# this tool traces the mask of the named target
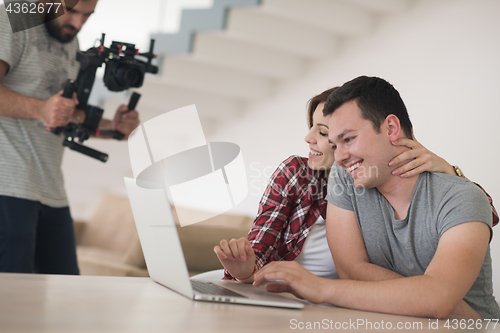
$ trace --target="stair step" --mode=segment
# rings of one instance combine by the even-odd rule
[[[373,12],[380,14],[392,14],[400,12],[409,8],[413,0],[336,0],[341,1],[347,4],[357,6]]]
[[[238,7],[255,6],[260,4],[261,0],[214,0],[212,8],[206,9],[187,9],[183,10],[180,25],[179,32],[174,34],[152,34],[151,37],[156,40],[156,52],[161,55],[171,54],[188,53],[191,51],[193,37],[198,31],[217,30],[221,30],[225,27],[227,18],[227,12],[230,7]]]
[[[162,78],[171,84],[180,87],[202,91],[225,97],[248,100],[262,99],[270,95],[272,88],[272,80],[253,74],[243,72],[214,64],[201,58],[191,55],[177,56],[166,57],[162,63]]]
[[[332,0],[263,0],[262,8],[270,11],[276,14],[304,24],[316,27],[332,33],[344,36],[358,36],[366,33],[372,30],[374,26],[374,17],[367,10],[351,4],[340,1]]]
[[[197,56],[205,59],[215,64],[245,72],[276,79],[291,79],[300,77],[303,71],[304,61],[302,57],[254,43],[242,36],[223,31],[221,32],[201,32],[196,35],[193,48],[193,53]]]
[[[257,44],[259,44],[298,56],[317,59],[329,57],[333,55],[337,49],[335,36],[322,29],[301,23],[287,17],[281,16],[272,11],[261,8],[234,8],[229,11],[226,30],[232,34],[241,35]]]

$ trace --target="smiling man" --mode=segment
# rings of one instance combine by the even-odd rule
[[[401,97],[391,84],[380,78],[363,76],[348,82],[331,94],[324,108],[324,116],[331,115],[329,123],[329,138],[335,149],[336,164],[332,169],[328,185],[327,234],[329,246],[341,280],[328,280],[315,277],[297,265],[280,263],[266,267],[257,273],[255,280],[257,285],[268,279],[285,279],[288,285],[271,284],[268,288],[275,291],[290,291],[313,302],[328,302],[342,307],[405,315],[442,318],[452,313],[468,317],[489,319],[500,318],[500,309],[493,296],[491,261],[489,250],[492,222],[491,208],[485,195],[477,186],[465,179],[450,175],[424,172],[419,177],[405,178],[391,174],[399,165],[388,165],[391,160],[406,148],[391,144],[401,137],[411,138],[412,125]]]

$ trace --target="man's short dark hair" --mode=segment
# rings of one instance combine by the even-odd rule
[[[376,132],[380,134],[380,125],[384,122],[388,115],[393,114],[399,118],[401,126],[407,138],[412,139],[412,125],[405,105],[398,92],[389,82],[377,77],[360,76],[346,83],[339,88],[335,90],[330,94],[324,107],[323,114],[327,116],[332,114],[345,103],[350,101],[355,100],[361,112],[361,116],[365,119],[371,121]]]

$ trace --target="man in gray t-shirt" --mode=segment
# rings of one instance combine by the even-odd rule
[[[50,1],[40,1],[36,3],[10,2],[0,5],[0,203],[0,272],[47,273],[78,274],[72,221],[66,196],[61,168],[63,153],[62,138],[47,131],[46,127],[65,126],[69,121],[82,122],[84,118],[83,111],[75,110],[76,100],[61,97],[66,79],[75,79],[79,68],[75,55],[79,48],[76,34],[95,9],[98,0],[81,0],[72,8],[64,8]],[[118,109],[113,121],[103,119],[98,127],[121,131],[126,136],[139,124],[138,113],[134,110],[125,114],[126,105]],[[77,1],[65,1],[67,7]]]
[[[441,237],[451,228],[470,221],[479,221],[491,227],[491,209],[484,192],[471,182],[462,178],[445,174],[425,172],[419,175],[405,218],[396,219],[391,204],[377,189],[359,189],[355,187],[353,179],[346,171],[335,163],[331,171],[327,199],[330,203],[339,208],[354,212],[357,223],[362,236],[368,257],[370,263],[384,268],[406,277],[420,275],[424,275],[435,254]],[[493,296],[491,259],[488,247],[480,272],[464,299],[483,318],[500,318],[500,309]]]
[[[363,76],[349,81],[330,95],[324,107],[324,115],[329,118],[329,138],[335,151],[336,164],[332,167],[328,184],[327,235],[329,246],[341,280],[325,280],[310,275],[300,266],[288,263],[272,264],[258,272],[254,278],[258,286],[265,279],[285,279],[290,285],[267,287],[279,291],[292,291],[313,302],[327,302],[344,307],[405,315],[442,318],[452,313],[472,318],[500,319],[500,309],[493,296],[489,242],[491,238],[492,214],[487,198],[479,188],[467,180],[443,174],[423,173],[418,177],[406,178],[391,173],[403,164],[389,165],[390,161],[407,148],[391,144],[403,137],[412,138],[412,126],[403,101],[393,86],[381,78]]]

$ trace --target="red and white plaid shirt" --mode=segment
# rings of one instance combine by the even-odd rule
[[[473,183],[476,185],[485,193],[490,203],[492,211],[493,218],[492,225],[493,227],[497,225],[499,222],[499,217],[497,212],[493,204],[491,196],[478,184],[477,183]]]
[[[327,179],[328,175],[325,170],[317,171],[310,169],[307,163],[307,159],[299,156],[292,156],[282,162],[273,174],[260,202],[259,206],[258,215],[249,233],[248,237],[256,256],[256,263],[259,268],[272,261],[286,260],[291,261],[295,259],[301,251],[305,240],[310,230],[321,214],[326,210],[327,202],[325,198],[327,191]],[[225,270],[225,279],[230,279],[231,275]]]
[[[295,259],[301,251],[305,240],[314,224],[322,213],[326,210],[327,202],[325,198],[327,191],[327,179],[328,175],[325,170],[319,171],[308,168],[307,159],[299,156],[292,156],[282,162],[273,174],[260,202],[257,217],[249,233],[249,241],[256,255],[256,263],[259,269],[271,261],[278,261],[282,260],[291,261]],[[480,185],[476,184],[484,191],[488,198],[492,208],[493,218],[493,226],[498,224],[499,218],[492,201],[492,199]],[[223,279],[233,279],[231,275],[225,270]]]

